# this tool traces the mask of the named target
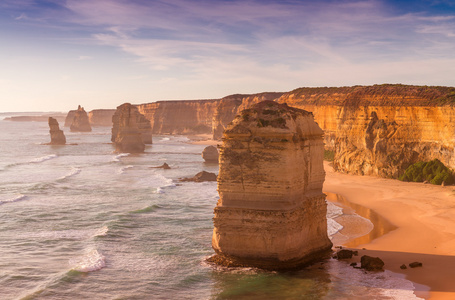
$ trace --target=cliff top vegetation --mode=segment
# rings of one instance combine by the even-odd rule
[[[432,106],[455,105],[455,87],[435,86],[423,86],[396,84],[383,84],[381,85],[341,87],[314,87],[316,88],[305,87],[299,88],[284,94],[279,100],[279,102],[285,102],[291,105],[322,105],[359,106]]]

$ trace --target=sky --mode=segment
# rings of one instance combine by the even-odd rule
[[[363,0],[354,1],[326,0],[312,1],[284,0],[16,0],[0,0],[0,111],[67,111],[81,105],[88,110],[115,107],[125,102],[137,104],[165,100],[213,99],[237,93],[284,92],[300,87],[367,85],[389,83],[455,86],[455,0],[419,0],[415,1]]]

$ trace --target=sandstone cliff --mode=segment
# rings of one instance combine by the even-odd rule
[[[271,101],[264,101],[242,111],[225,130],[223,137],[223,144],[220,148],[220,169],[218,179],[218,189],[220,198],[215,209],[214,226],[212,245],[217,254],[213,261],[229,265],[253,266],[270,269],[280,269],[293,268],[309,262],[331,248],[332,244],[327,236],[326,204],[322,188],[325,176],[323,168],[323,132],[315,122],[311,113]]]
[[[90,121],[91,126],[112,126],[112,117],[116,110],[114,109],[95,109],[97,110],[93,110],[88,113],[89,123]]]
[[[129,103],[125,103],[117,107],[117,108],[112,117],[112,132],[111,141],[115,142],[117,138],[123,127],[128,126],[132,126],[136,128],[140,134],[141,139],[144,144],[152,144],[152,132],[150,122],[144,115],[140,113],[137,107]],[[131,123],[131,125],[127,124]],[[128,119],[128,121],[125,120]]]
[[[50,130],[49,131],[51,139],[50,145],[65,145],[66,143],[66,138],[62,130],[59,129],[59,124],[57,120],[55,118],[49,117],[48,122]]]
[[[70,126],[70,131],[75,132],[88,132],[92,131],[92,129],[89,122],[88,116],[84,108],[79,105],[77,111],[75,112],[73,120]]]
[[[212,123],[212,117],[219,100],[183,100],[181,101],[162,101],[146,104],[137,105],[138,111],[146,117],[150,122],[153,134],[190,134],[211,133]]]
[[[137,108],[128,103],[126,103],[117,107],[117,109],[113,117],[113,122],[114,126],[112,129],[112,140],[115,144],[117,152],[132,153],[140,153],[145,151],[145,145],[142,138],[141,130],[139,129],[138,122],[141,119],[138,116]]]
[[[337,171],[355,174],[373,175],[396,178],[410,165],[418,161],[428,161],[436,158],[455,170],[455,159],[453,154],[455,150],[454,134],[455,130],[455,109],[452,105],[455,101],[455,88],[446,87],[411,86],[403,85],[377,85],[334,88],[300,88],[283,95],[277,101],[314,112],[315,119],[325,132],[325,140],[326,148],[335,152],[334,167]]]

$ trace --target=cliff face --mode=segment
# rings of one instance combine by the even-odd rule
[[[93,110],[88,113],[89,123],[90,121],[91,126],[112,126],[112,117],[116,110],[114,109],[95,109],[97,110]]]
[[[153,134],[192,134],[211,133],[212,123],[212,117],[219,100],[183,100],[181,101],[160,101],[153,103],[137,105],[138,111],[146,117],[150,122]]]
[[[443,87],[410,86],[396,85],[380,85],[378,86],[335,88],[301,88],[285,94],[277,101],[314,112],[315,119],[325,132],[325,143],[327,149],[335,151],[334,168],[338,171],[355,174],[375,175],[383,177],[398,177],[409,165],[419,161],[427,161],[437,158],[451,168],[455,168],[455,160],[453,156],[455,149],[454,135],[455,131],[455,108],[447,104],[455,102],[455,88]]]
[[[50,145],[65,145],[66,143],[66,138],[62,130],[59,129],[59,124],[57,120],[55,118],[49,117],[48,120],[48,124],[50,129],[49,131],[51,139]]]
[[[242,111],[226,129],[223,136],[223,144],[220,148],[220,169],[218,179],[218,190],[220,198],[215,209],[214,226],[212,245],[217,254],[215,261],[230,265],[244,265],[272,269],[292,268],[307,263],[331,248],[332,245],[327,236],[326,204],[322,188],[325,176],[323,168],[323,132],[315,122],[311,113],[269,101],[263,101],[246,110]]]
[[[70,131],[75,132],[88,132],[92,131],[92,129],[89,122],[88,116],[84,108],[79,105],[77,111],[75,112],[73,120],[70,126]]]
[[[70,127],[74,119],[74,117],[76,113],[77,110],[70,110],[66,116],[64,124],[64,127]]]
[[[213,139],[217,140],[221,139],[224,131],[227,126],[234,118],[241,111],[248,108],[257,103],[268,100],[274,100],[280,97],[284,93],[277,93],[268,92],[264,93],[250,95],[244,95],[238,94],[225,97],[220,100],[217,106],[213,115],[212,125],[212,129]]]
[[[114,126],[112,129],[112,140],[115,144],[117,152],[134,153],[140,153],[145,151],[145,147],[139,127],[137,121],[139,120],[138,115],[137,108],[128,103],[126,103],[117,107],[117,109],[113,117]]]
[[[125,103],[119,106],[118,106],[115,112],[112,116],[112,132],[111,141],[115,143],[119,135],[124,127],[134,127],[139,132],[141,140],[144,144],[152,144],[152,132],[150,122],[145,116],[140,113],[137,107],[129,103]]]

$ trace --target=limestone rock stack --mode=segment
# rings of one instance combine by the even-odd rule
[[[214,211],[214,226],[212,245],[217,254],[209,260],[223,264],[235,266],[254,266],[269,269],[281,269],[294,268],[319,258],[329,250],[332,245],[327,235],[326,203],[322,188],[325,177],[323,166],[323,132],[314,119],[312,113],[270,101],[263,101],[241,112],[225,130],[220,151],[220,169],[218,177],[218,190],[220,198]]]
[[[91,132],[92,130],[91,125],[90,125],[88,116],[84,108],[79,105],[77,111],[75,112],[73,120],[70,126],[70,131],[73,132]]]
[[[202,154],[202,158],[208,163],[218,163],[219,159],[219,154],[217,149],[216,146],[208,146],[203,150]]]
[[[129,103],[125,103],[119,106],[118,106],[116,111],[112,117],[112,132],[111,141],[115,142],[116,139],[120,131],[119,131],[124,125],[122,120],[126,117],[126,111],[128,114],[128,118],[135,120],[130,120],[138,130],[140,134],[142,142],[145,144],[152,144],[152,131],[150,121],[142,114],[141,114],[136,106]]]
[[[50,128],[49,132],[51,137],[51,140],[50,145],[65,145],[66,143],[66,138],[62,130],[59,129],[59,124],[57,120],[55,118],[49,117],[48,120],[49,128]]]
[[[145,147],[140,130],[138,126],[137,110],[134,106],[129,103],[125,103],[117,107],[117,109],[113,117],[112,140],[115,143],[117,152],[134,153],[141,153],[145,151]]]

